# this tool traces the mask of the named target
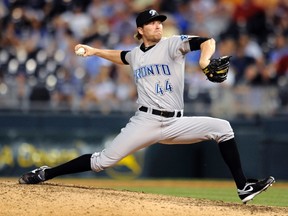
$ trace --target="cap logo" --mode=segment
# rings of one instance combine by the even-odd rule
[[[155,16],[157,12],[155,11],[157,10],[151,10],[150,9],[149,14],[151,14],[151,16]]]

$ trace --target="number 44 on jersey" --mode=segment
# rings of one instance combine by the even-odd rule
[[[172,92],[173,90],[173,88],[170,82],[169,83],[169,79],[167,80],[163,83],[159,82],[157,82],[155,86],[155,90],[157,95],[164,95],[166,91],[167,92]]]

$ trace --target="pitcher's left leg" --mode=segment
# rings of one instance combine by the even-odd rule
[[[228,121],[222,119],[207,117],[183,117],[181,118],[176,118],[171,120],[163,121],[163,128],[162,132],[163,138],[162,136],[163,143],[180,144],[190,144],[210,140],[214,140],[218,143],[226,141],[230,139],[234,138],[234,133]]]
[[[237,188],[243,188],[246,182],[246,178],[243,173],[240,158],[237,146],[234,137],[234,133],[232,128],[229,122],[225,120],[216,118],[206,117],[184,117],[180,118],[171,124],[166,127],[164,131],[167,139],[162,142],[169,143],[192,143],[209,140],[213,140],[217,142],[222,156],[225,162],[229,168],[237,186]]]

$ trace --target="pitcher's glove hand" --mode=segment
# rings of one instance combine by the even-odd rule
[[[207,77],[209,81],[213,82],[220,83],[226,80],[230,64],[230,60],[231,56],[224,56],[217,59],[211,59],[209,65],[203,69],[202,69],[204,73]]]

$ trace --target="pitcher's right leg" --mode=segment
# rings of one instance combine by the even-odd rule
[[[137,112],[136,115],[131,118],[129,123],[121,131],[115,138],[110,145],[100,152],[96,152],[92,155],[91,160],[91,170],[98,172],[103,170],[114,165],[122,159],[128,155],[157,142],[158,142],[161,137],[161,122],[155,120],[155,116],[153,115],[141,112]]]

